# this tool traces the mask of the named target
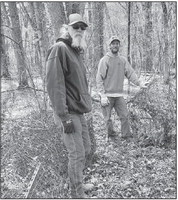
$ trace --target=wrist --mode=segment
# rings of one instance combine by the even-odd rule
[[[138,82],[138,86],[141,87],[141,83],[142,83],[140,79]]]
[[[107,98],[106,94],[101,94],[100,97],[103,98]]]

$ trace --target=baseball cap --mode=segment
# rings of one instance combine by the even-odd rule
[[[119,41],[120,43],[120,39],[116,36],[112,36],[109,40],[109,45],[115,40]]]
[[[67,25],[73,25],[80,22],[83,23],[87,28],[88,26],[82,18],[82,16],[81,15],[77,13],[72,13],[74,14],[70,14],[69,17],[69,24]]]

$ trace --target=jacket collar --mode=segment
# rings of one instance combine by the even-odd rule
[[[70,46],[71,46],[72,42],[72,39],[70,35],[69,35],[65,38],[61,37],[56,40],[56,42],[62,41]]]

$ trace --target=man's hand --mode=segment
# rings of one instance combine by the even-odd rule
[[[147,88],[148,87],[148,83],[150,82],[147,81],[140,81],[140,88]]]
[[[56,125],[58,128],[62,128],[63,127],[62,122],[59,116],[53,112],[54,121]]]
[[[73,123],[71,119],[63,121],[62,122],[64,129],[64,133],[69,134],[73,132],[74,132],[74,127]]]
[[[107,97],[108,96],[101,96],[101,106],[104,106],[102,107],[109,105],[110,102],[109,101]]]

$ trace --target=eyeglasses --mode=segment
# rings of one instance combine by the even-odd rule
[[[77,25],[72,25],[73,29],[78,30],[80,27],[81,29],[82,30],[86,30],[86,27],[84,26],[79,25],[75,24]]]

